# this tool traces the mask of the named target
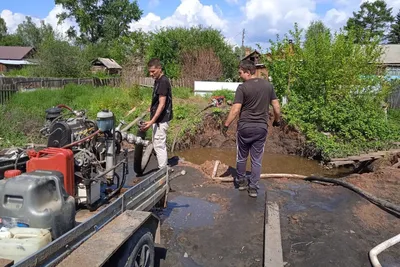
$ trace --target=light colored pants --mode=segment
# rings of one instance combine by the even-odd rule
[[[153,133],[152,140],[155,152],[157,157],[158,163],[158,168],[162,168],[166,166],[168,162],[167,147],[166,143],[167,139],[167,131],[169,127],[169,122],[165,122],[156,124],[158,123],[153,124]]]

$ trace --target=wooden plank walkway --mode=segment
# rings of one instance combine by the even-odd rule
[[[400,153],[400,149],[390,149],[392,150],[384,151],[379,151],[366,154],[362,154],[355,156],[351,156],[343,158],[332,158],[330,162],[329,161],[327,165],[330,167],[337,167],[349,165],[354,165],[358,163],[375,160],[383,157],[387,155],[390,155]]]

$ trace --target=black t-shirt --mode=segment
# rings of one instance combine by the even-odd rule
[[[241,129],[249,127],[261,127],[267,129],[268,127],[269,111],[269,107],[273,99],[274,101],[277,97],[273,87],[271,83],[267,80],[258,78],[254,78],[246,81],[240,85],[238,87],[235,94],[235,98],[234,103],[241,103],[242,105],[238,122],[238,129]]]
[[[155,80],[153,90],[152,101],[150,111],[151,120],[153,118],[155,114],[158,107],[159,101],[159,95],[166,96],[166,101],[165,106],[162,112],[158,118],[156,122],[157,123],[167,122],[171,120],[173,118],[171,85],[169,80],[166,76],[162,75],[159,79]]]

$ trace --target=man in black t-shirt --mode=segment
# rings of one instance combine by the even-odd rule
[[[252,61],[244,60],[239,64],[239,75],[244,81],[237,89],[235,95],[235,99],[227,119],[224,125],[223,133],[225,134],[229,126],[238,114],[239,116],[237,127],[237,161],[236,165],[237,173],[236,181],[239,186],[239,190],[248,190],[250,197],[257,197],[258,184],[260,177],[265,144],[268,131],[269,107],[272,104],[274,112],[274,119],[273,126],[280,126],[280,105],[273,87],[271,83],[267,80],[255,77],[256,67]],[[246,163],[250,151],[251,158],[251,175],[248,179],[246,176]]]
[[[166,166],[168,161],[166,141],[167,137],[167,131],[169,127],[169,121],[173,119],[172,100],[172,93],[170,81],[163,73],[161,63],[159,59],[153,59],[149,61],[148,65],[150,76],[155,79],[153,90],[151,107],[150,108],[150,121],[145,122],[141,127],[141,131],[147,131],[151,127],[153,127],[153,134],[152,138],[154,149],[156,153],[158,162],[158,167],[162,168]]]

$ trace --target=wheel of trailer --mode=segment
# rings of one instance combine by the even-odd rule
[[[133,235],[132,240],[133,244],[135,244],[126,264],[125,267],[153,267],[155,260],[155,251],[153,237],[152,233],[147,229],[140,229]]]
[[[134,169],[135,173],[139,176],[142,175],[148,164],[150,160],[150,158],[153,152],[153,145],[152,143],[145,147],[142,145],[135,145],[134,154]],[[146,133],[144,132],[138,131],[137,135],[144,139],[145,139]]]

